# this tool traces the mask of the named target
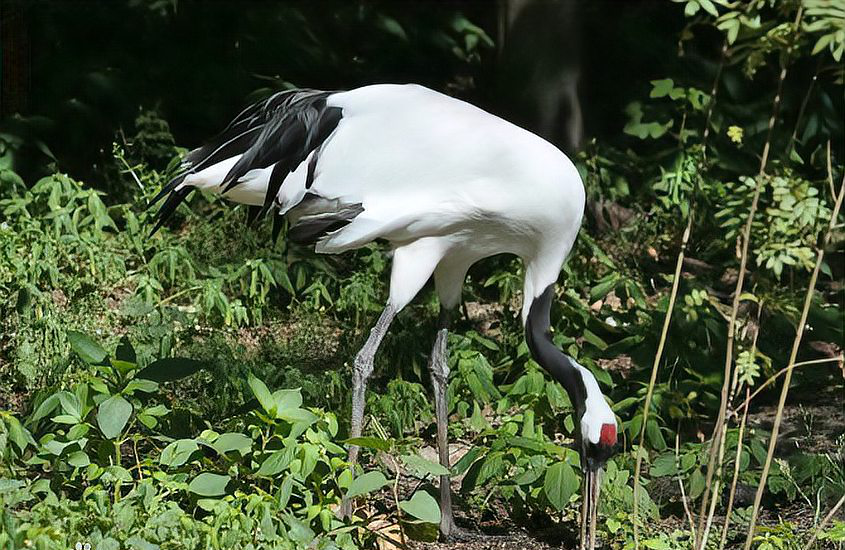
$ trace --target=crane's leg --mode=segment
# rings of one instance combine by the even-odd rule
[[[430,360],[430,371],[434,397],[437,433],[436,434],[440,464],[446,468],[450,468],[448,436],[448,413],[447,390],[448,380],[450,371],[448,365],[447,340],[451,314],[450,310],[441,307],[440,314],[439,326],[433,347]],[[440,476],[440,504],[441,512],[440,533],[445,538],[452,536],[455,531],[452,508],[450,479],[448,475]]]
[[[365,344],[356,356],[353,368],[352,411],[350,431],[350,438],[360,437],[362,432],[365,406],[365,397],[367,381],[373,371],[375,354],[388,330],[390,324],[396,314],[395,307],[388,303],[371,332]],[[358,445],[352,445],[349,450],[349,461],[354,466],[357,462],[359,449]]]
[[[438,330],[433,347],[430,360],[430,370],[435,406],[438,451],[440,464],[446,468],[450,468],[448,437],[448,412],[447,389],[450,371],[448,365],[447,340],[452,313],[460,303],[461,291],[471,259],[464,257],[454,256],[443,260],[434,273],[435,284],[441,303]],[[456,539],[466,538],[454,523],[452,505],[450,481],[449,476],[440,476],[440,503],[441,513],[440,532],[443,539]]]
[[[350,425],[350,438],[360,437],[362,433],[365,407],[367,381],[373,371],[375,354],[388,330],[390,324],[398,310],[389,302],[371,331],[365,344],[358,353],[354,361],[352,377],[353,386],[352,391],[352,411]],[[359,445],[350,445],[348,459],[353,472],[357,463],[359,449]],[[350,500],[344,497],[341,504],[340,515],[345,518],[350,516],[352,512],[352,504]]]
[[[362,433],[365,405],[365,398],[367,381],[373,371],[375,355],[393,319],[414,297],[429,279],[443,255],[443,246],[436,239],[428,238],[419,240],[395,249],[391,272],[390,295],[387,305],[373,328],[365,344],[356,356],[353,367],[352,412],[350,427],[350,438],[360,437]],[[349,447],[349,462],[354,471],[360,449],[356,444]],[[352,510],[351,503],[344,497],[340,512],[343,517],[348,517]]]

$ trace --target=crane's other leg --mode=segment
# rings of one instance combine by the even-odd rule
[[[430,359],[430,371],[434,397],[437,433],[436,434],[440,464],[446,468],[450,468],[448,433],[448,410],[447,389],[450,372],[448,362],[447,342],[452,313],[460,302],[461,290],[468,266],[465,262],[457,263],[444,261],[435,272],[435,282],[441,303],[438,328]],[[440,476],[440,505],[441,511],[440,534],[445,539],[454,538],[459,534],[453,519],[450,476]]]
[[[442,246],[431,238],[416,241],[395,250],[392,264],[390,294],[387,305],[373,328],[365,344],[357,354],[353,365],[352,414],[350,424],[350,438],[360,437],[362,433],[365,407],[367,381],[373,371],[375,355],[395,315],[408,304],[425,284],[430,277],[442,256]],[[359,448],[356,444],[349,447],[349,462],[353,470],[357,463]],[[351,514],[351,503],[345,498],[341,507],[341,515],[345,517]]]
[[[450,468],[448,433],[448,413],[447,390],[449,374],[447,346],[448,331],[450,323],[451,311],[441,307],[439,318],[439,326],[431,354],[430,363],[430,372],[434,397],[436,420],[436,435],[440,464],[446,468]],[[440,501],[441,513],[440,532],[442,536],[446,538],[450,537],[455,529],[452,508],[450,479],[448,475],[440,476]]]

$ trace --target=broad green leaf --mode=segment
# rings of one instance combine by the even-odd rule
[[[82,333],[74,331],[68,331],[67,337],[73,351],[83,359],[86,363],[93,364],[99,364],[106,358],[107,352],[89,337]]]
[[[518,447],[540,452],[544,449],[544,444],[534,439],[529,438],[525,437],[517,436],[508,439],[508,444],[513,447]]]
[[[293,457],[294,446],[283,449],[274,451],[264,460],[256,474],[260,476],[270,477],[274,476],[286,468],[290,463]]]
[[[677,470],[675,456],[671,454],[667,454],[659,456],[655,459],[650,469],[651,476],[656,477],[663,477],[677,474]]]
[[[177,358],[164,358],[155,361],[137,373],[135,378],[141,378],[158,382],[175,381],[191,375],[205,368],[207,363],[201,361],[192,359],[175,357]]]
[[[177,467],[183,465],[189,458],[192,453],[198,450],[198,444],[192,439],[179,439],[168,444],[162,452],[159,460],[160,464],[172,467]]]
[[[23,452],[28,443],[36,443],[28,430],[22,426],[18,419],[10,415],[5,418],[5,422],[8,430],[10,440],[17,445],[20,451]]]
[[[546,472],[543,489],[550,503],[558,510],[563,510],[571,497],[577,490],[579,483],[578,478],[571,466],[566,462],[562,461],[556,463],[550,467]]]
[[[668,77],[667,79],[655,80],[651,81],[652,87],[650,94],[650,98],[659,98],[664,97],[669,95],[674,88],[674,81]]]
[[[305,409],[298,408],[294,409],[283,410],[277,409],[276,417],[291,423],[302,423],[309,425],[317,421],[319,417],[313,413]]]
[[[252,374],[250,374],[248,378],[248,383],[259,403],[266,413],[275,419],[277,410],[275,400],[266,385]]]
[[[436,524],[440,522],[441,518],[441,512],[437,501],[427,492],[419,490],[407,501],[402,501],[398,504],[403,511],[416,518],[423,521]]]
[[[417,477],[425,477],[426,475],[437,476],[444,476],[449,475],[449,470],[440,464],[424,458],[415,454],[413,455],[407,455],[400,457],[406,466],[415,473]]]
[[[360,476],[354,479],[350,485],[346,495],[350,498],[372,492],[379,489],[388,483],[388,481],[380,471],[371,471]]]
[[[224,495],[226,491],[226,487],[231,478],[227,475],[221,475],[207,472],[203,472],[194,478],[188,486],[188,490],[195,494],[203,496],[217,496]]]
[[[123,391],[127,394],[131,394],[135,391],[140,391],[146,393],[153,393],[159,388],[158,383],[151,380],[135,378],[127,384]]]
[[[99,405],[97,416],[97,421],[101,431],[106,438],[112,439],[118,436],[121,432],[130,418],[133,408],[131,404],[119,395],[115,395],[104,401]]]
[[[81,419],[82,409],[82,404],[79,399],[75,394],[66,391],[62,391],[58,395],[63,411],[68,415],[72,416],[78,420]]]
[[[705,478],[700,469],[696,468],[690,477],[689,484],[689,498],[694,500],[698,498],[702,493],[705,487]]]
[[[473,447],[453,465],[452,469],[454,475],[458,476],[466,472],[479,457],[484,453],[484,449],[480,447]]]
[[[59,397],[56,393],[46,398],[29,418],[26,424],[31,424],[51,414],[60,403]]]
[[[90,460],[88,456],[85,452],[80,450],[70,454],[67,459],[67,463],[75,467],[86,467],[90,464]]]
[[[276,406],[277,411],[284,411],[290,409],[299,409],[303,401],[300,389],[282,389],[272,393]]]
[[[253,442],[251,438],[241,433],[230,432],[219,435],[211,445],[218,453],[225,454],[226,452],[237,451],[242,455],[248,454],[252,447]]]

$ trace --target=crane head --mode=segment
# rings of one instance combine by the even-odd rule
[[[602,423],[599,428],[597,441],[593,442],[589,435],[584,435],[596,431],[584,426],[584,420],[582,416],[581,446],[580,450],[583,476],[582,495],[581,531],[581,550],[594,550],[596,542],[596,527],[598,515],[598,507],[603,466],[615,452],[615,448],[617,440],[617,427],[615,421]]]

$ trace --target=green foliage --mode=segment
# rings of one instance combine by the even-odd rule
[[[367,493],[383,485],[384,475],[376,471],[353,479],[344,459],[346,451],[334,441],[338,428],[336,417],[319,409],[305,408],[299,390],[283,389],[272,392],[254,376],[248,382],[261,406],[228,423],[230,431],[220,432],[208,428],[193,437],[173,439],[179,419],[157,382],[139,377],[143,372],[158,373],[156,363],[141,371],[131,359],[135,352],[126,340],[112,356],[87,336],[75,332],[71,339],[75,350],[90,364],[83,382],[45,397],[25,422],[4,411],[2,422],[9,437],[2,439],[0,472],[4,473],[0,492],[6,528],[0,535],[0,545],[6,546],[63,544],[68,547],[77,539],[103,546],[170,544],[177,540],[186,547],[255,542],[281,548],[303,548],[311,544],[332,544],[342,548],[355,548],[353,525],[337,520],[333,512],[345,492],[351,496]],[[168,379],[195,374],[197,363],[189,363]],[[371,484],[371,476],[380,476],[381,484]],[[416,500],[413,509],[428,513]],[[92,517],[105,518],[89,528]]]

